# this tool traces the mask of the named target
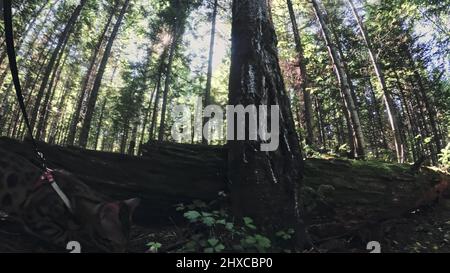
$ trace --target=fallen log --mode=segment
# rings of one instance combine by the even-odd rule
[[[176,217],[175,204],[186,203],[198,200],[212,201],[217,198],[219,192],[225,189],[226,161],[199,154],[176,151],[172,149],[168,152],[162,148],[159,152],[152,150],[152,155],[140,157],[104,152],[85,150],[73,147],[62,147],[40,143],[41,149],[44,153],[51,168],[58,169],[63,169],[72,173],[94,189],[112,198],[119,199],[126,199],[132,197],[140,197],[143,201],[141,207],[136,213],[136,219],[142,224],[165,224],[171,221],[170,217]],[[7,138],[0,138],[0,147],[17,153],[37,164],[36,157],[30,144],[21,142]],[[217,149],[217,158],[220,153],[224,154],[224,149]],[[174,148],[177,145],[169,145]]]
[[[63,147],[40,144],[52,168],[61,168],[73,173],[93,188],[113,198],[126,198],[137,196],[143,199],[143,205],[137,213],[137,218],[141,223],[150,224],[166,223],[171,218],[176,218],[178,214],[174,208],[176,204],[190,202],[197,199],[207,201],[215,200],[220,191],[226,190],[226,147],[152,142],[142,146],[143,156],[138,157],[105,152],[90,151],[72,147]],[[410,165],[385,163],[374,161],[353,161],[331,158],[327,159],[308,159],[305,163],[305,195],[303,199],[307,208],[311,225],[317,224],[317,217],[326,217],[349,223],[363,219],[379,219],[401,215],[424,205],[431,204],[448,195],[448,184],[450,180],[447,175],[428,168],[421,168],[420,172],[410,172]],[[34,157],[30,144],[5,138],[0,138],[0,147],[13,151],[33,161]]]

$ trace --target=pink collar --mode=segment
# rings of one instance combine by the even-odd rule
[[[50,184],[54,182],[55,182],[55,180],[53,174],[53,170],[52,170],[48,168],[46,170],[39,178],[36,182],[34,186],[35,189],[37,189],[44,185],[45,184]]]
[[[58,185],[55,180],[53,174],[53,170],[47,168],[45,172],[41,175],[34,188],[37,189],[45,184],[50,184],[53,189],[58,195],[64,203],[67,208],[73,213],[72,207],[69,199]]]

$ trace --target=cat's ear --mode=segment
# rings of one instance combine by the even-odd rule
[[[112,220],[118,219],[119,211],[120,209],[118,203],[114,202],[110,202],[112,203],[107,203],[103,204],[100,208],[100,214],[99,214],[101,219],[105,219]]]
[[[101,230],[103,236],[111,241],[118,246],[124,246],[127,240],[122,231],[119,218],[120,211],[120,207],[119,202],[113,202],[109,203],[106,203],[101,206],[99,213],[100,218]]]
[[[130,217],[132,216],[135,210],[139,205],[141,202],[140,198],[131,198],[133,199],[129,199],[122,202],[127,205],[129,209],[130,213]]]

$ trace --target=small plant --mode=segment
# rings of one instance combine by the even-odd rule
[[[148,252],[155,253],[157,253],[161,247],[162,245],[161,243],[155,242],[149,242],[148,244],[147,242],[147,247],[149,247],[149,248]]]
[[[177,206],[177,210],[183,213],[184,218],[187,220],[188,224],[187,228],[188,232],[184,235],[186,242],[178,251],[183,252],[202,252],[209,253],[232,252],[258,252],[262,253],[267,252],[273,248],[272,241],[260,233],[252,218],[243,216],[242,220],[235,223],[234,219],[223,209],[211,209],[212,206],[200,201],[197,201],[190,205],[181,204]]]

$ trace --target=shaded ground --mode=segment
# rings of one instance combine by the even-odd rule
[[[376,224],[360,226],[361,222],[356,219],[344,225],[333,217],[315,218],[316,223],[310,226],[310,232],[315,241],[315,249],[311,252],[370,252],[365,248],[368,241],[379,240],[382,252],[450,252],[450,200],[446,200],[435,206],[412,212],[401,217],[380,222]],[[158,242],[162,244],[162,251],[168,249],[172,252],[176,252],[181,240],[179,234],[183,232],[183,228],[175,225],[171,225],[164,227],[154,228],[134,227],[129,251],[136,253],[147,252],[148,248],[146,244],[150,242]],[[46,244],[33,238],[21,232],[21,227],[4,219],[0,223],[0,252],[57,252],[66,251]],[[322,232],[327,229],[332,229],[335,236],[330,236]]]

